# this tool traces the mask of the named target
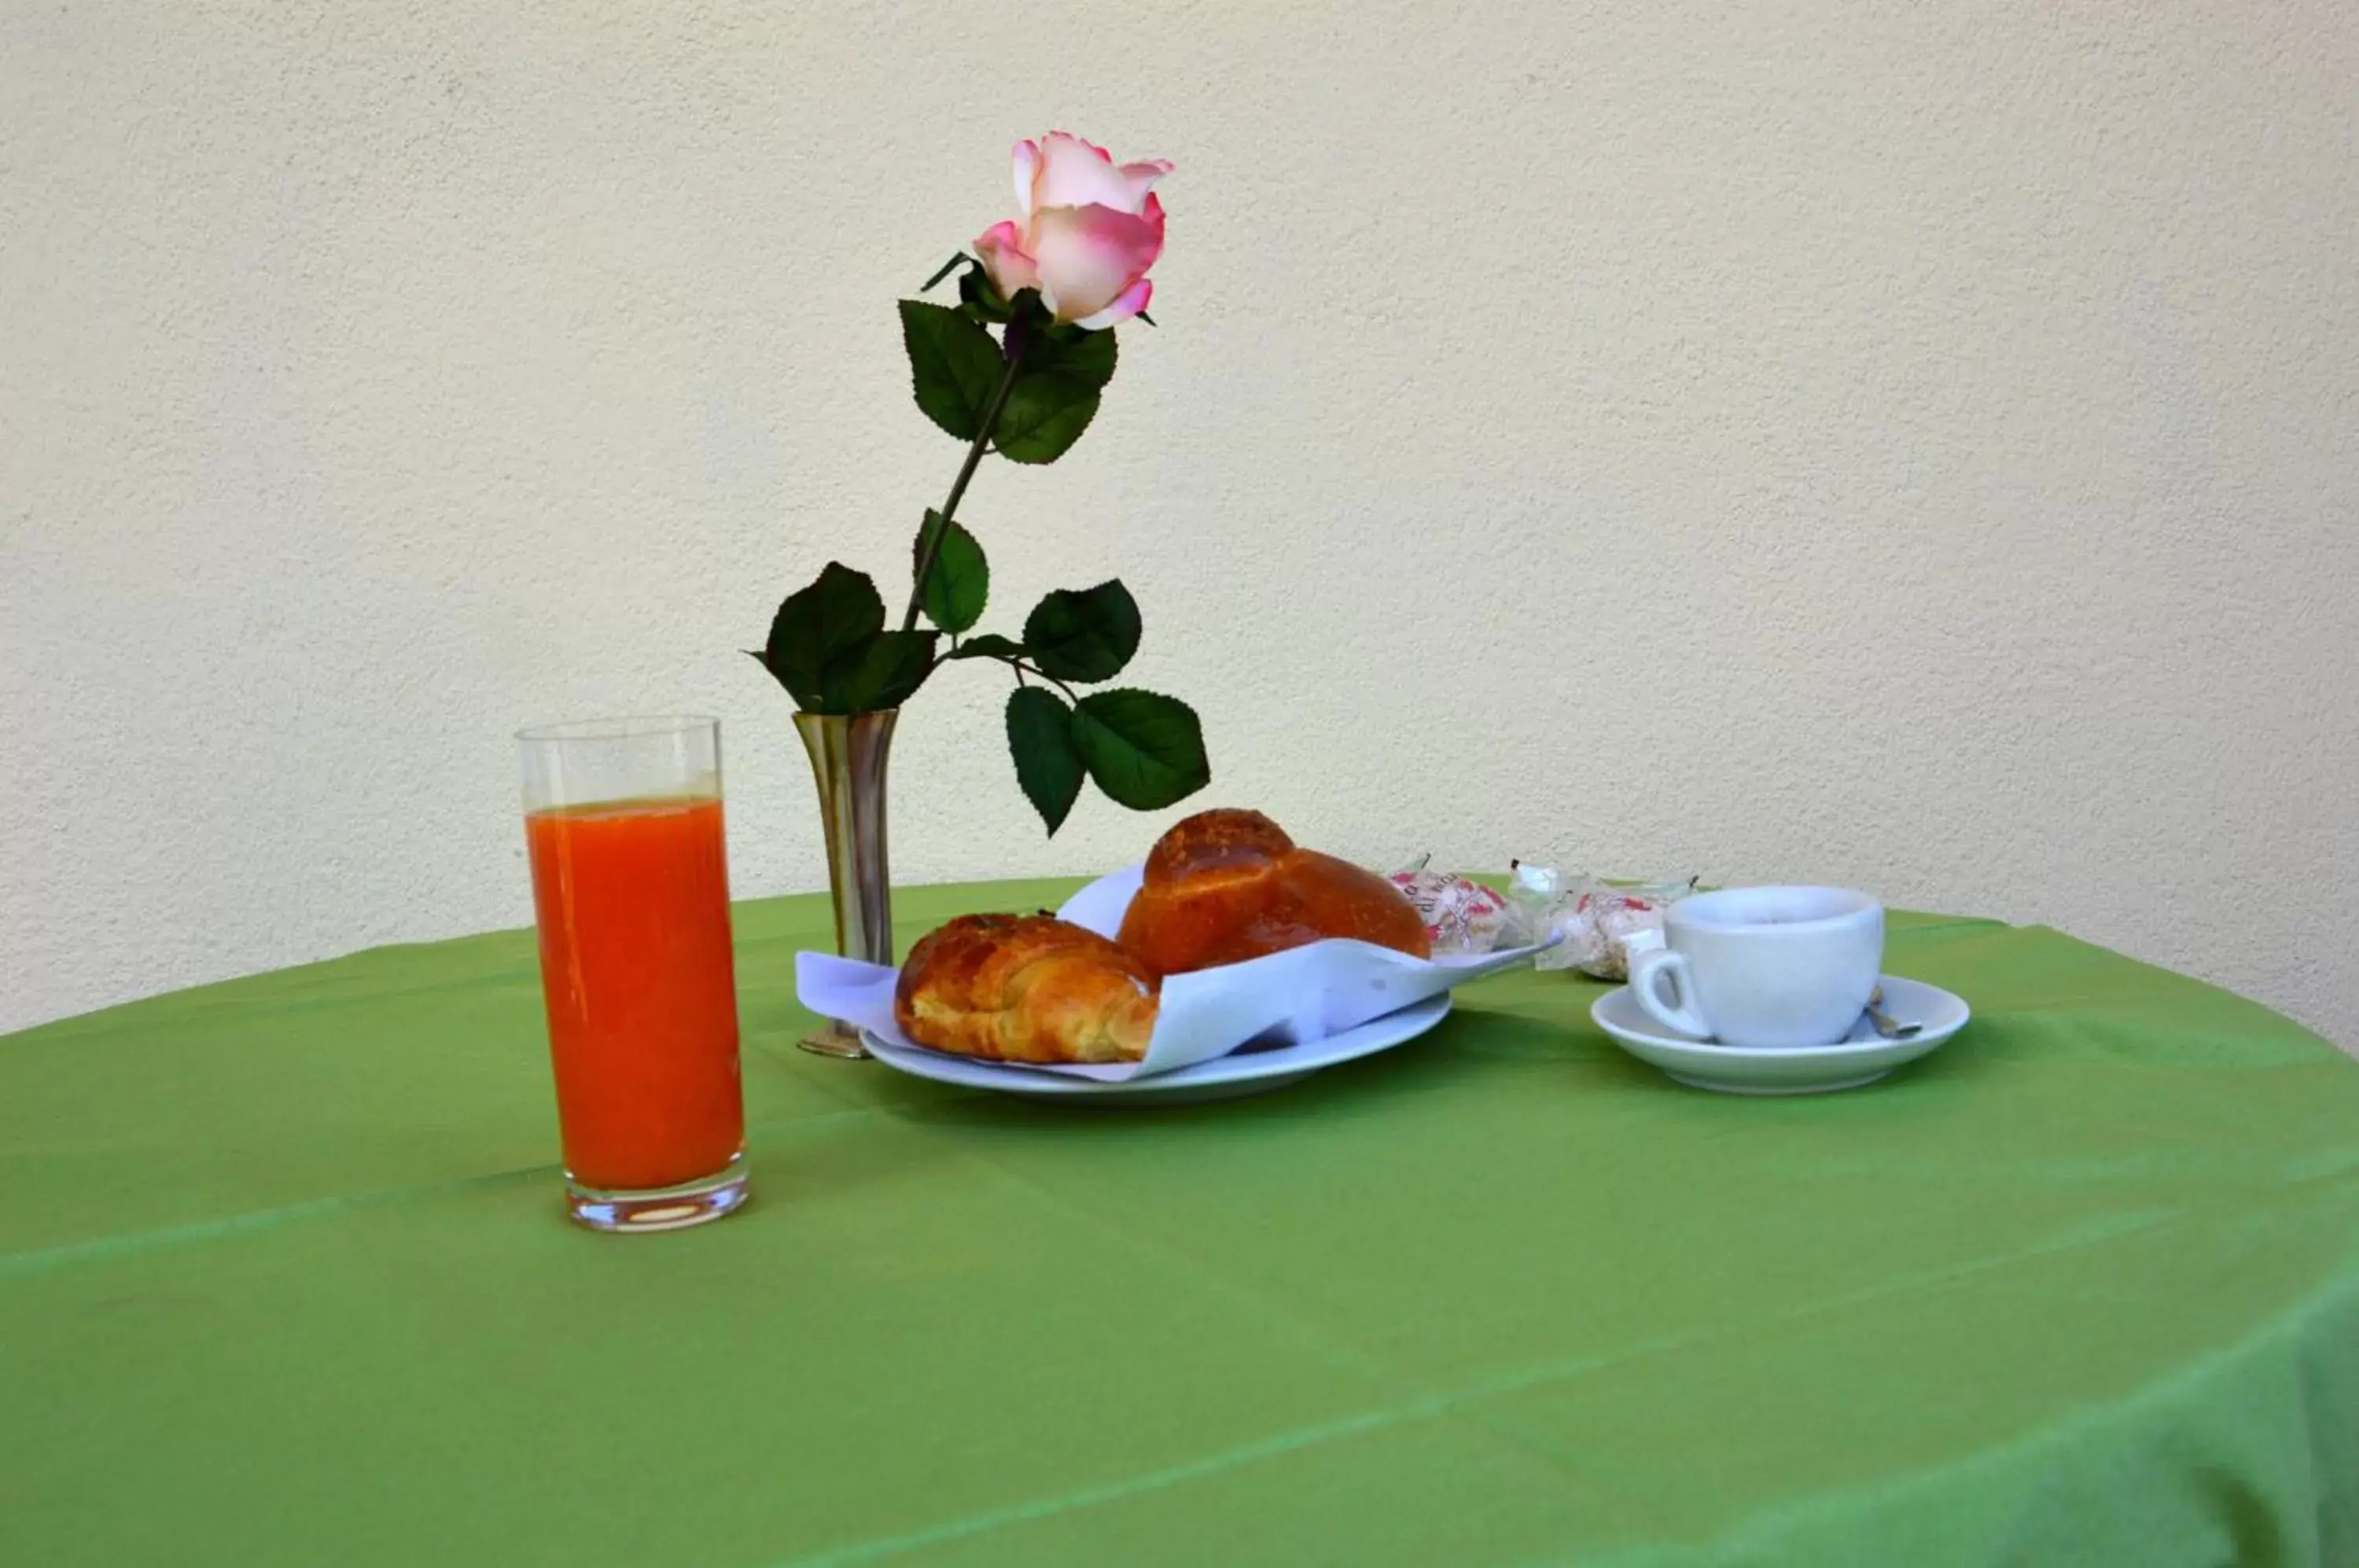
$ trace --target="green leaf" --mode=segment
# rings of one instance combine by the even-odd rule
[[[1089,332],[1069,325],[1046,324],[1034,329],[1025,342],[1023,365],[995,434],[996,449],[1011,460],[1029,463],[1052,463],[1077,441],[1097,411],[1101,393],[1115,371],[1117,354],[1114,334],[1111,331]]]
[[[1138,648],[1143,629],[1137,606],[1126,588],[1116,579],[1082,591],[1054,591],[1043,596],[1027,619],[1022,639],[1041,672],[1059,680],[1089,682],[1111,679],[1125,666]]]
[[[947,656],[952,659],[973,659],[977,658],[1020,659],[1027,653],[1023,645],[998,634],[984,634],[962,641]]]
[[[846,713],[897,707],[921,685],[931,669],[936,632],[885,632],[885,607],[871,578],[832,561],[810,586],[789,596],[778,609],[762,660],[805,713]]]
[[[872,578],[832,561],[812,583],[784,600],[777,612],[763,657],[766,666],[805,712],[847,711],[829,707],[826,674],[830,666],[853,653],[882,630],[886,612]]]
[[[1013,313],[1011,303],[999,293],[984,268],[976,265],[961,276],[959,286],[962,310],[974,321],[989,322],[1006,322]]]
[[[912,366],[914,397],[920,409],[942,430],[962,441],[972,441],[977,434],[1003,368],[1000,347],[984,328],[956,309],[906,299],[898,302],[905,344]]]
[[[1111,329],[1091,332],[1069,325],[1050,327],[1035,334],[1026,345],[1025,374],[1054,372],[1063,374],[1101,391],[1109,383],[1116,368],[1117,354],[1115,332]]]
[[[947,261],[921,286],[920,293],[929,292],[955,269],[969,261],[963,252],[955,254]]]
[[[1011,692],[1005,714],[1008,741],[1021,787],[1042,818],[1050,837],[1062,825],[1079,794],[1083,777],[1083,762],[1074,745],[1072,714],[1057,696],[1041,687],[1020,687]]]
[[[832,713],[864,713],[900,707],[922,685],[931,670],[938,634],[933,631],[892,631],[876,633],[854,649],[830,662],[823,679],[822,694],[828,705],[817,711]]]
[[[1004,456],[1016,462],[1036,464],[1055,462],[1080,438],[1093,419],[1100,404],[1100,392],[1083,377],[1060,370],[1022,374],[1014,386],[996,430],[995,447]]]
[[[955,634],[965,632],[980,619],[988,597],[988,568],[983,549],[964,527],[952,521],[940,543],[920,598],[924,613],[941,630]],[[913,563],[923,560],[928,538],[943,525],[940,514],[929,508],[915,544]]]
[[[1191,708],[1176,699],[1139,689],[1120,689],[1084,695],[1076,704],[1071,727],[1073,742],[1092,779],[1107,796],[1125,807],[1140,811],[1159,810],[1190,795],[1209,782],[1210,771],[1199,722]]]

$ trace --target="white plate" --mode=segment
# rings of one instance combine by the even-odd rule
[[[1886,1040],[1875,1034],[1864,1017],[1844,1040],[1817,1047],[1779,1050],[1736,1049],[1671,1033],[1643,1011],[1626,985],[1610,992],[1593,1004],[1592,1018],[1629,1052],[1687,1085],[1725,1093],[1758,1095],[1799,1094],[1836,1091],[1865,1085],[1936,1050],[1968,1021],[1971,1010],[1960,997],[1925,983],[1888,975],[1881,977],[1885,1011],[1899,1022],[1921,1024],[1921,1033],[1906,1040]]]
[[[1120,1082],[1106,1082],[1066,1076],[896,1044],[863,1029],[862,1040],[876,1061],[911,1075],[956,1085],[994,1090],[1030,1099],[1140,1106],[1184,1105],[1259,1094],[1288,1085],[1320,1070],[1396,1046],[1430,1030],[1450,1010],[1452,997],[1446,991],[1335,1035],[1299,1044],[1242,1051],[1154,1076]]]

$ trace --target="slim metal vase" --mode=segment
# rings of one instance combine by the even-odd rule
[[[818,794],[830,875],[838,953],[844,957],[889,965],[894,962],[886,832],[886,773],[897,709],[847,714],[795,713],[794,721],[810,761]],[[856,1059],[867,1056],[855,1029],[839,1021],[829,1021],[799,1042],[804,1050],[832,1057]]]

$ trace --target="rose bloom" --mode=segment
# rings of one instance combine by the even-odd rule
[[[1147,308],[1153,287],[1147,275],[1163,249],[1164,212],[1152,187],[1173,169],[1168,160],[1147,160],[1116,165],[1107,149],[1054,130],[1036,142],[1019,140],[1012,150],[1019,217],[995,224],[974,242],[975,252],[1000,294],[1012,299],[1019,289],[1035,289],[1056,320],[1093,331],[1115,325]]]

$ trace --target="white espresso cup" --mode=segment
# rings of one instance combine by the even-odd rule
[[[1885,913],[1879,901],[1861,892],[1824,887],[1782,886],[1731,888],[1688,897],[1669,907],[1660,945],[1633,943],[1628,955],[1630,992],[1645,1011],[1669,1029],[1737,1048],[1786,1049],[1830,1044],[1844,1037],[1861,1017],[1880,976]]]

